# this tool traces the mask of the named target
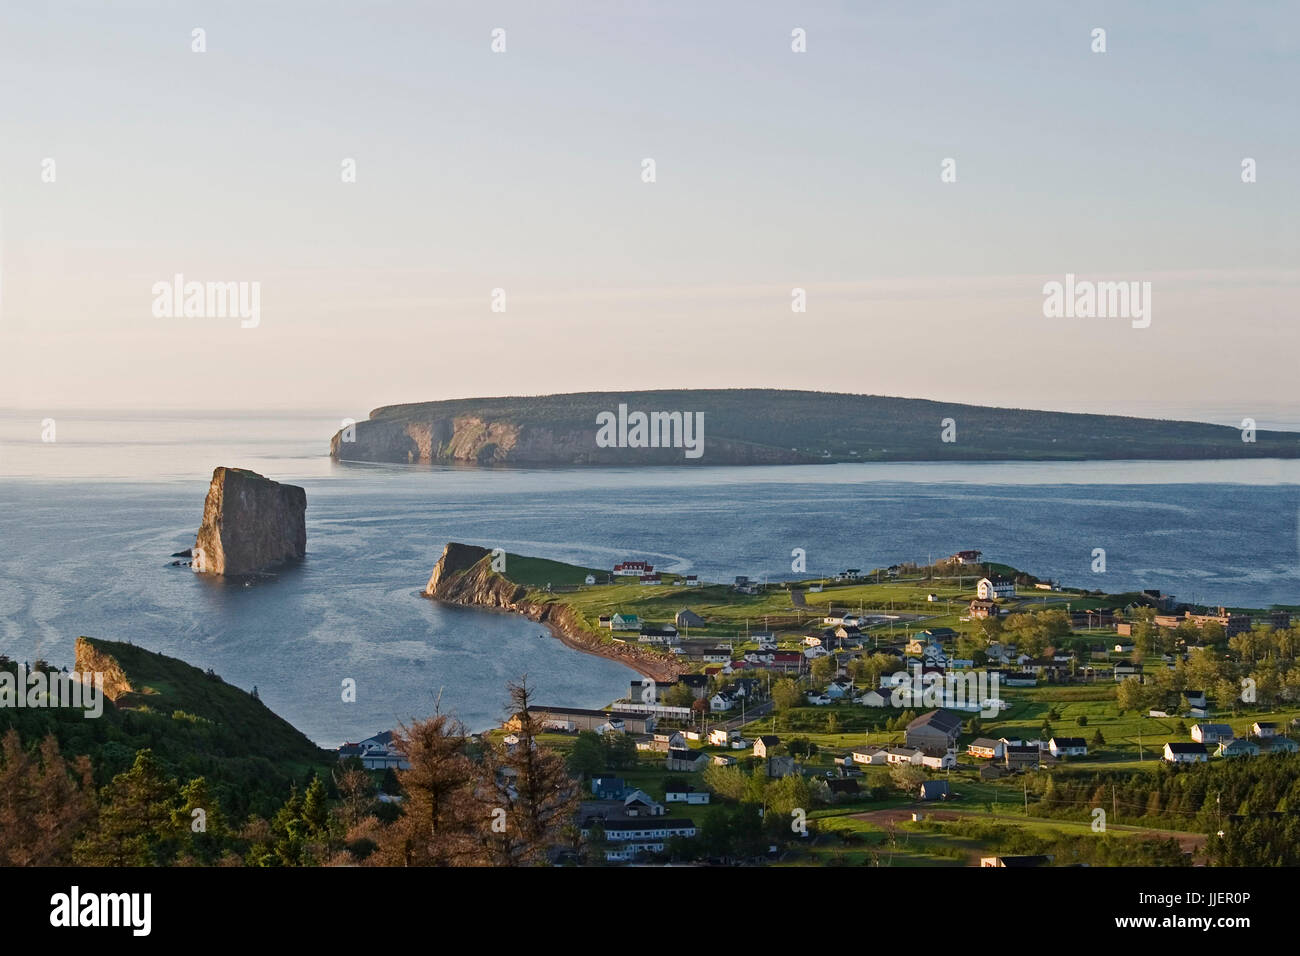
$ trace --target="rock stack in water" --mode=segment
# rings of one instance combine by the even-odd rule
[[[305,553],[306,535],[305,520],[306,496],[303,488],[276,482],[246,469],[219,467],[214,470],[193,552],[193,566],[196,571],[231,576],[250,574],[287,560],[302,558]]]

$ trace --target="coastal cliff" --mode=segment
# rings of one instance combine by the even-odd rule
[[[381,407],[332,436],[331,456],[337,460],[410,464],[447,463],[538,467],[672,465],[766,465],[878,461],[1111,460],[1177,460],[1300,457],[1300,436],[1293,432],[1253,430],[1204,423],[981,406],[898,397],[771,389],[684,389],[459,399]]]
[[[196,571],[228,576],[248,575],[286,560],[302,558],[305,554],[306,538],[305,514],[307,497],[302,487],[278,483],[246,469],[219,467],[214,470],[193,552],[193,566]]]
[[[449,542],[438,560],[423,592],[424,596],[450,604],[517,613],[548,627],[554,635],[571,648],[616,660],[654,680],[670,681],[685,670],[680,664],[638,645],[610,642],[591,630],[571,606],[537,596],[529,598],[529,589],[492,570],[491,553],[488,549],[454,542]]]

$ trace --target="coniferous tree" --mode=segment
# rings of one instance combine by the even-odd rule
[[[61,755],[56,739],[50,734],[43,740],[37,754],[24,749],[17,731],[11,728],[0,740],[0,866],[41,866],[66,865],[71,862],[73,844],[79,834],[94,816],[96,797],[89,760],[82,755],[70,764]]]
[[[532,691],[525,677],[509,684],[510,708],[517,726],[515,733],[519,741],[512,748],[496,747],[489,751],[485,763],[487,791],[492,794],[491,818],[493,825],[487,829],[489,857],[495,865],[534,865],[546,862],[547,851],[564,843],[563,833],[577,810],[581,794],[577,782],[570,776],[564,760],[559,754],[540,745],[538,738],[542,729],[539,720],[528,711],[532,703]]]
[[[117,775],[101,792],[98,818],[92,830],[78,846],[75,856],[78,864],[96,866],[145,866],[168,862],[168,856],[175,851],[179,830],[172,818],[181,798],[177,782],[167,776],[150,749],[138,751],[130,770]]]
[[[442,713],[401,728],[394,735],[394,743],[410,766],[396,774],[403,798],[399,817],[380,832],[375,851],[368,859],[371,864],[395,866],[441,866],[472,865],[483,862],[483,831],[487,824],[487,812],[481,797],[484,790],[481,769],[468,757],[465,729],[459,722]]]

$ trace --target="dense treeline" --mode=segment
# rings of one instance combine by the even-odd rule
[[[1177,767],[1163,762],[1146,772],[1087,772],[1063,770],[1037,776],[1029,793],[1038,800],[1034,811],[1042,815],[1086,820],[1094,806],[1105,809],[1111,823],[1148,824],[1195,832],[1214,832],[1232,827],[1234,817],[1255,818],[1277,813],[1300,814],[1300,754],[1225,759]]]
[[[0,739],[0,866],[47,865],[126,866],[209,865],[290,866],[341,865],[533,865],[545,863],[558,848],[580,846],[580,835],[571,823],[581,794],[562,757],[537,744],[540,726],[526,714],[531,694],[525,682],[510,685],[511,707],[523,717],[510,745],[472,738],[456,720],[441,714],[399,729],[394,742],[411,766],[395,773],[395,793],[385,800],[355,760],[314,776],[302,790],[292,783],[272,814],[230,817],[207,777],[181,777],[149,747],[135,753],[129,767],[97,787],[91,759],[84,755],[68,760],[52,732],[32,746],[11,726]]]

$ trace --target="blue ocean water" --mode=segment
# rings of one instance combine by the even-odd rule
[[[0,653],[70,665],[77,634],[128,641],[214,669],[234,685],[253,687],[269,706],[323,745],[358,739],[439,707],[481,730],[504,716],[505,681],[526,672],[543,701],[597,707],[624,693],[631,672],[620,664],[570,651],[534,624],[512,616],[442,607],[418,596],[446,540],[456,540],[599,566],[630,556],[711,580],[790,576],[790,550],[805,548],[810,574],[928,559],[966,548],[1069,584],[1115,590],[1154,586],[1188,600],[1251,606],[1300,602],[1300,555],[1297,544],[1299,462],[849,465],[770,468],[667,468],[624,470],[484,470],[336,464],[324,457],[324,443],[338,421],[309,417],[247,418],[66,416],[54,442],[42,442],[40,421],[17,412],[0,416]],[[169,554],[192,545],[213,466],[238,465],[307,488],[309,557],[271,579],[245,587],[170,567]],[[357,680],[358,702],[343,703],[339,682]],[[1090,571],[1095,547],[1107,550],[1106,574]]]

